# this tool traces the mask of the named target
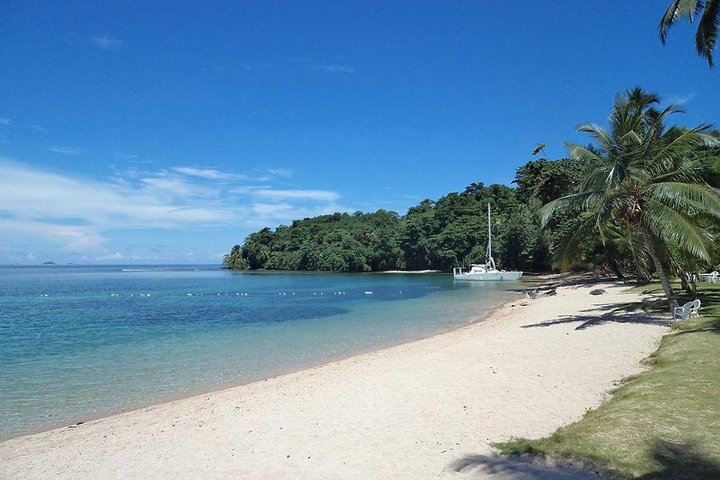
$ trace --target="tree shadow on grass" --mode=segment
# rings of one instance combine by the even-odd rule
[[[568,460],[564,463],[554,464],[547,461],[544,456],[527,454],[519,455],[509,455],[494,454],[490,455],[467,455],[451,463],[450,468],[456,472],[466,474],[466,478],[490,478],[500,480],[593,480],[618,478],[614,476],[604,476],[595,469],[590,470],[581,463]],[[720,479],[720,462],[698,452],[697,444],[693,442],[677,443],[658,441],[652,446],[651,455],[655,462],[653,470],[636,478],[640,480],[681,480]]]
[[[659,479],[675,479],[679,480],[702,479],[720,479],[720,462],[697,453],[698,449],[695,443],[678,444],[660,440],[653,448],[652,455],[660,469],[637,478],[641,480]]]
[[[521,455],[514,455],[508,456],[496,454],[492,455],[468,455],[453,462],[450,467],[453,471],[464,474],[464,478],[491,478],[501,480],[596,480],[603,478],[598,474],[570,464],[564,465],[554,465],[546,462],[543,456]]]
[[[716,317],[708,319],[702,317],[695,320],[691,319],[689,323],[681,322],[678,326],[678,330],[675,334],[679,335],[690,334],[704,332],[711,332],[715,334],[720,334],[720,317]]]

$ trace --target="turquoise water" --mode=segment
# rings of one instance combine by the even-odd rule
[[[491,308],[513,297],[518,282],[485,282],[453,283],[451,275],[353,274],[283,274],[230,272],[214,267],[0,267],[0,440],[234,384],[247,382],[456,328],[485,315]]]

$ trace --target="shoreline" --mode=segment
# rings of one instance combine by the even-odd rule
[[[466,323],[447,329],[440,328],[433,332],[426,332],[397,341],[391,341],[344,354],[340,354],[298,364],[289,368],[278,367],[267,375],[250,376],[242,379],[230,380],[222,384],[213,385],[208,388],[200,388],[177,393],[153,401],[136,403],[119,409],[103,411],[94,415],[79,416],[69,421],[65,420],[49,423],[39,427],[26,429],[7,436],[0,435],[0,445],[5,442],[20,438],[68,428],[74,428],[78,425],[154,407],[161,405],[221,392],[262,382],[295,373],[322,367],[326,365],[350,359],[357,356],[366,355],[392,348],[428,339],[456,331],[469,326],[491,320],[493,314],[508,305],[521,299],[523,294],[518,290],[515,294],[516,298],[493,306],[483,317],[476,314],[466,317]],[[389,271],[373,273],[406,273],[415,274],[426,273],[434,271]]]
[[[522,299],[518,293],[518,299],[508,301],[495,307],[484,317],[472,317],[466,324],[455,327],[449,330],[441,331],[416,338],[409,339],[398,343],[389,343],[361,351],[340,355],[323,360],[303,364],[289,370],[236,383],[232,381],[225,385],[219,385],[210,389],[183,393],[153,403],[130,406],[110,413],[100,414],[96,416],[87,416],[73,423],[61,422],[52,425],[5,438],[0,437],[0,447],[5,442],[50,432],[57,430],[71,429],[84,424],[143,410],[147,410],[167,404],[175,403],[221,393],[239,388],[260,384],[269,380],[275,380],[281,377],[318,369],[358,357],[370,355],[406,345],[430,339],[467,328],[491,320],[493,313],[505,307]]]
[[[214,476],[230,472],[237,476],[253,477],[267,471],[267,462],[275,462],[273,476],[287,479],[293,471],[317,476],[321,471],[334,478],[347,476],[351,463],[356,473],[373,467],[367,476],[384,475],[407,478],[431,468],[439,474],[448,472],[447,452],[488,453],[488,442],[503,440],[510,434],[535,436],[545,434],[583,414],[585,408],[596,406],[614,382],[641,369],[638,361],[648,355],[666,329],[658,326],[615,323],[593,327],[595,337],[603,330],[604,348],[617,357],[589,372],[567,360],[590,349],[594,342],[579,345],[557,357],[537,343],[540,335],[546,341],[554,340],[560,348],[573,329],[570,322],[554,324],[552,328],[527,328],[527,322],[552,321],[565,314],[587,315],[587,304],[628,299],[622,285],[602,283],[610,291],[609,298],[587,296],[588,285],[560,287],[558,297],[512,300],[489,312],[485,319],[442,333],[269,378],[125,412],[76,425],[13,438],[0,443],[0,473],[6,478],[57,476],[64,478],[91,478],[95,476],[137,476],[138,472],[187,477],[214,474],[200,465],[224,465]],[[379,465],[368,459],[374,455],[408,454],[408,449],[430,450],[418,471],[414,465]],[[289,453],[278,457],[280,451],[295,451],[311,444],[322,460],[296,459]],[[568,390],[560,394],[543,383],[543,376],[578,376],[562,380]],[[447,442],[447,434],[456,438],[456,445],[437,450],[426,440],[437,436],[439,431],[446,432],[441,443]],[[398,436],[404,440],[382,453],[365,445]],[[228,456],[222,445],[236,443],[249,433],[258,438]],[[629,345],[618,345],[611,330],[635,333]],[[154,452],[184,461],[181,469],[156,459]],[[341,462],[336,457],[349,449],[365,454],[352,461]],[[76,458],[87,447],[93,460],[69,464],[67,458]],[[138,439],[149,448],[143,457],[133,445]],[[542,418],[527,418],[524,410],[538,408]],[[571,397],[551,413],[559,395]],[[523,363],[533,352],[538,358],[528,364]],[[521,420],[507,423],[520,410]],[[474,423],[465,424],[471,408]],[[537,370],[536,376],[528,376],[527,368]],[[523,407],[524,397],[536,399]],[[125,465],[118,470],[110,469],[111,464]],[[569,309],[570,300],[582,301]],[[213,451],[200,448],[208,442]],[[279,430],[266,427],[280,423]],[[482,439],[471,437],[485,431]]]

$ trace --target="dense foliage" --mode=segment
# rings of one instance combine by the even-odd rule
[[[390,270],[420,270],[429,269],[447,271],[458,265],[485,261],[485,250],[487,242],[487,203],[492,205],[493,253],[499,268],[541,271],[550,269],[550,249],[558,233],[540,230],[539,206],[551,199],[570,193],[579,185],[582,169],[574,160],[549,161],[542,159],[526,164],[518,170],[516,178],[517,188],[498,185],[471,184],[462,193],[449,193],[436,201],[425,200],[413,207],[403,216],[383,210],[372,213],[338,213],[295,221],[289,226],[280,226],[274,230],[266,228],[248,236],[242,246],[236,245],[225,258],[225,266],[236,269],[309,270],[344,272],[362,272]],[[559,229],[569,229],[574,218],[555,222]]]
[[[589,236],[599,236],[608,253],[632,260],[639,276],[644,276],[652,267],[664,289],[671,307],[678,307],[666,273],[672,263],[679,264],[681,270],[688,271],[688,265],[696,266],[698,262],[709,264],[715,260],[717,226],[720,221],[720,195],[714,181],[713,165],[717,158],[717,148],[720,144],[720,136],[706,124],[692,128],[666,125],[669,118],[682,110],[672,105],[659,110],[660,97],[636,87],[617,97],[611,113],[608,131],[594,124],[584,124],[577,130],[591,135],[593,148],[568,143],[572,157],[591,167],[586,173],[579,191],[548,202],[541,211],[544,224],[559,212],[576,216],[580,220],[574,233],[563,238],[562,246],[557,250],[557,257],[574,258],[586,248],[581,242]]]

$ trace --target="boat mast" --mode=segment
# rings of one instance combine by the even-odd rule
[[[494,269],[495,265],[494,261],[492,257],[492,240],[490,210],[490,203],[487,204],[488,212],[488,242],[486,256],[486,262],[487,266]]]

